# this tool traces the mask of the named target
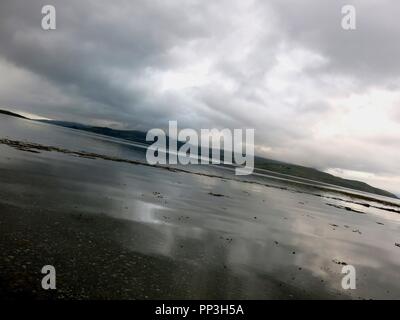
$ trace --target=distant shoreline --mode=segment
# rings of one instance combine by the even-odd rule
[[[316,183],[323,183],[335,186],[346,188],[353,190],[364,192],[396,199],[400,199],[398,196],[390,192],[370,185],[361,181],[345,179],[340,177],[338,177],[316,169],[274,160],[264,158],[257,156],[255,158],[255,169],[265,170],[279,175],[290,176],[294,178],[310,180]],[[11,116],[28,120],[37,121],[59,126],[99,134],[105,136],[126,140],[127,141],[143,143],[146,145],[150,145],[146,140],[146,133],[141,131],[131,130],[117,130],[104,127],[94,127],[77,123],[53,120],[39,120],[31,119],[10,111],[0,109],[0,114]]]

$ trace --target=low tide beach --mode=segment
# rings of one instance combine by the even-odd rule
[[[211,166],[198,166],[169,168],[146,166],[143,149],[127,142],[79,131],[2,115],[0,121],[0,297],[4,299],[313,299],[400,299],[400,202],[394,199],[308,184],[266,176],[236,177],[233,170]],[[57,270],[57,290],[43,290],[41,286],[41,267],[52,264]],[[357,273],[357,289],[345,290],[341,287],[343,265],[353,265]]]

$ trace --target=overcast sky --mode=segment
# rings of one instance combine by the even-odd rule
[[[70,1],[0,0],[0,107],[51,118],[129,129],[165,128],[169,120],[177,120],[179,127],[204,128],[255,128],[257,153],[271,158],[315,167],[348,178],[355,178],[400,194],[400,2],[396,0],[362,0],[358,1],[318,0],[280,0],[258,1],[234,0],[219,1],[193,0]],[[41,7],[46,4],[53,4],[57,11],[57,29],[52,31],[41,30]],[[341,7],[345,4],[353,4],[357,11],[357,30],[346,31],[341,28]]]

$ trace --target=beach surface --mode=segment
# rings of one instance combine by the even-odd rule
[[[152,167],[146,164],[144,147],[124,141],[42,123],[0,115],[0,299],[400,299],[400,202],[394,199],[338,188],[325,188],[321,185],[265,175],[237,177],[232,169],[213,166]],[[56,268],[57,290],[43,290],[41,269],[44,265],[52,265]],[[341,272],[344,265],[354,265],[357,277],[355,290],[343,290],[341,283],[344,276]]]

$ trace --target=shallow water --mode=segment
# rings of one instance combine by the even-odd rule
[[[106,217],[122,223],[103,237],[124,250],[159,262],[162,271],[154,267],[138,276],[132,266],[132,278],[142,283],[142,296],[136,291],[126,297],[185,298],[380,298],[400,298],[400,248],[394,245],[400,242],[400,217],[398,213],[375,208],[389,206],[380,204],[381,197],[376,197],[377,201],[358,200],[353,196],[263,176],[236,178],[232,171],[212,166],[192,166],[188,169],[196,173],[211,173],[219,178],[97,159],[87,159],[55,152],[29,153],[0,144],[0,204],[18,208],[32,219],[41,219],[41,210],[46,209],[60,221],[68,223],[62,216],[74,217],[74,228],[92,232],[94,243],[108,228],[107,222],[91,228],[91,219]],[[0,115],[0,138],[6,138],[136,160],[144,160],[144,150],[124,142],[74,130]],[[353,265],[357,273],[357,290],[345,290],[341,288],[342,268],[338,261]],[[84,265],[78,261],[76,267],[69,276],[76,277]],[[10,272],[8,268],[2,268],[0,277],[7,278]],[[105,297],[118,297],[117,292],[104,292]],[[81,248],[64,248],[79,255]],[[9,239],[1,238],[1,246],[7,246]],[[7,225],[7,221],[0,220],[0,227]],[[362,213],[343,209],[347,206]],[[348,201],[374,205],[369,207]],[[113,262],[104,260],[100,263],[109,264]],[[171,269],[170,262],[177,266]],[[69,226],[56,226],[61,229]]]

